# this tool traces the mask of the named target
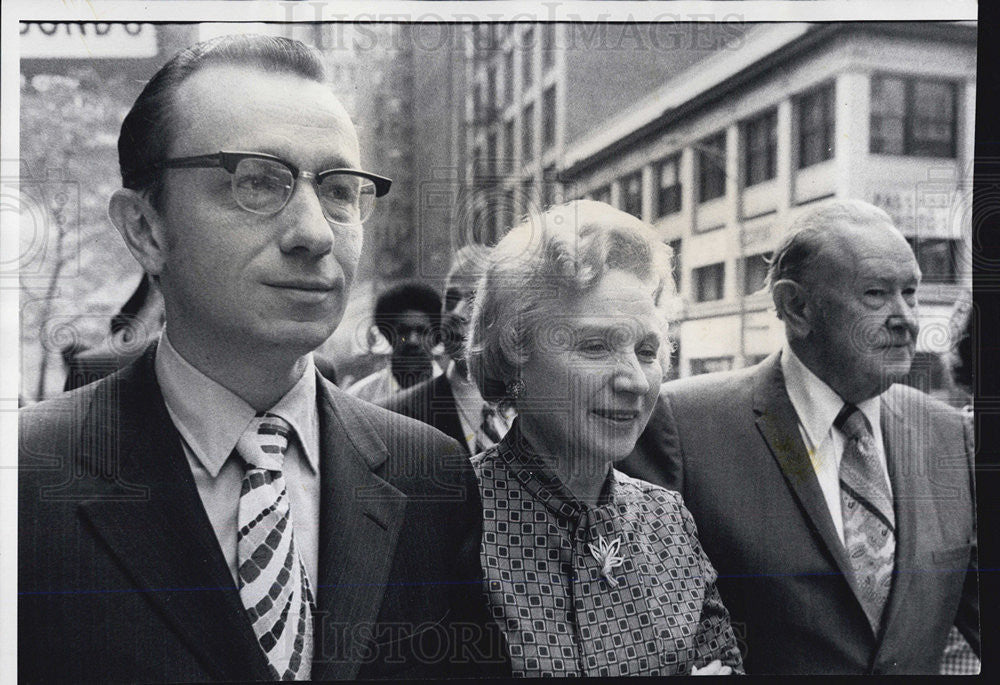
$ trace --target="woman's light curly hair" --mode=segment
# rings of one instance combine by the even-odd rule
[[[649,225],[607,204],[589,200],[578,200],[549,208],[545,213],[530,215],[513,228],[489,253],[476,292],[467,345],[470,374],[487,401],[509,401],[508,385],[517,378],[541,332],[552,340],[566,334],[557,326],[559,307],[566,299],[582,293],[595,286],[607,271],[617,269],[634,275],[649,286],[662,335],[661,362],[666,370],[671,348],[667,334],[669,321],[675,312],[676,294],[671,270],[672,252]]]

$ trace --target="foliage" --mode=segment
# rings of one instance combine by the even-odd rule
[[[20,239],[21,351],[22,375],[21,396],[37,400],[61,388],[64,375],[58,367],[58,353],[69,346],[84,347],[96,345],[107,333],[109,319],[125,298],[120,295],[135,283],[141,272],[107,218],[107,199],[120,185],[116,147],[118,127],[131,101],[130,87],[121,76],[101,77],[92,67],[55,74],[37,74],[21,79]]]

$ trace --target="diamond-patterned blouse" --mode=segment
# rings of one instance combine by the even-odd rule
[[[611,469],[597,508],[579,502],[519,434],[516,422],[502,442],[471,459],[480,483],[485,522],[481,550],[486,589],[493,616],[505,633],[515,676],[602,676],[687,674],[717,658],[742,673],[742,661],[730,622],[715,585],[717,575],[698,542],[695,525],[679,494]]]

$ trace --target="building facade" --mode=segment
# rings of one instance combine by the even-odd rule
[[[736,49],[722,51],[690,67],[630,110],[606,122],[565,150],[557,169],[569,196],[604,200],[651,223],[676,253],[675,274],[683,305],[674,336],[677,349],[674,375],[684,376],[751,365],[779,348],[785,335],[763,287],[769,255],[798,213],[827,198],[861,198],[885,209],[913,247],[924,276],[919,293],[921,326],[911,383],[935,391],[947,385],[940,357],[950,346],[949,322],[955,302],[971,289],[971,179],[974,144],[976,27],[962,24],[861,24],[783,24],[755,26]]]

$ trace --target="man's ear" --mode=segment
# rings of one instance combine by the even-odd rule
[[[772,298],[779,317],[785,324],[787,330],[795,337],[804,337],[811,331],[812,307],[808,294],[802,285],[792,280],[782,279],[775,283],[772,289]]]
[[[110,220],[122,236],[129,250],[147,273],[158,276],[162,270],[165,258],[165,239],[163,222],[159,214],[139,192],[123,188],[116,191],[110,199],[108,212]]]

